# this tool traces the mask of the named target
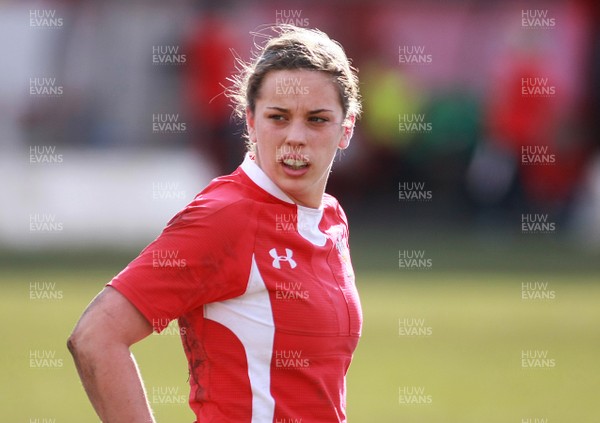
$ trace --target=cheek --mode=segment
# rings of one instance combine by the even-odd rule
[[[278,137],[279,129],[269,121],[262,120],[258,122],[257,121],[256,132],[257,137],[268,142]]]
[[[344,131],[342,130],[336,130],[330,134],[328,138],[327,148],[333,155],[338,150],[343,143],[344,137]]]
[[[328,167],[331,163],[335,157],[337,150],[337,143],[328,142],[321,144],[316,148],[311,149],[312,153],[316,159],[314,162],[318,163],[324,167]]]

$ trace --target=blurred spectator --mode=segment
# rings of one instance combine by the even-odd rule
[[[241,135],[241,128],[235,125],[231,118],[232,112],[228,98],[224,95],[225,87],[230,84],[227,79],[236,72],[233,51],[238,49],[237,34],[232,27],[236,23],[223,16],[215,8],[197,17],[192,30],[185,41],[185,50],[188,54],[188,61],[185,68],[183,93],[191,123],[193,144],[202,152],[209,155],[214,162],[219,174],[231,172],[240,164],[244,151],[244,141]]]

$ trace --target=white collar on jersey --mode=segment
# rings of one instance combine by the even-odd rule
[[[277,198],[288,203],[294,203],[265,173],[256,163],[254,159],[251,158],[249,153],[246,153],[243,163],[241,165],[242,170],[244,171],[251,180],[261,188]]]
[[[323,207],[321,206],[317,209],[303,206],[296,204],[298,212],[298,232],[306,239],[316,245],[320,246],[324,246],[326,242],[326,235],[321,232],[318,227],[323,215]],[[285,202],[292,204],[294,203],[263,171],[250,156],[247,152],[241,167],[244,172],[253,182],[268,193]]]

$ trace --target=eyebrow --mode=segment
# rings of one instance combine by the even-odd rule
[[[327,109],[321,108],[323,109],[318,109],[310,111],[307,113],[310,115],[318,114],[324,112],[333,112],[333,110]],[[268,106],[267,109],[276,110],[280,112],[287,113],[289,112],[289,109],[284,108],[275,106]]]

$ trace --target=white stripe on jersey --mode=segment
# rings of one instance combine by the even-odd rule
[[[248,365],[248,372],[252,394],[252,423],[273,422],[275,402],[270,391],[271,360],[273,352],[274,332],[274,323],[269,294],[253,255],[249,280],[245,293],[239,297],[220,302],[205,304],[204,309],[204,317],[222,324],[234,333],[243,345],[246,354]]]

